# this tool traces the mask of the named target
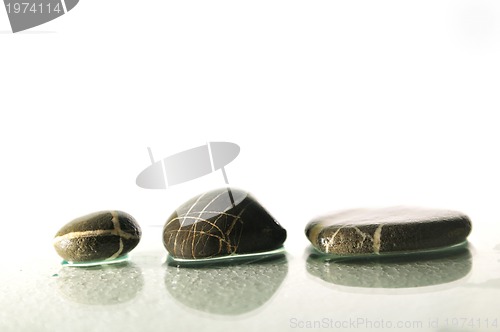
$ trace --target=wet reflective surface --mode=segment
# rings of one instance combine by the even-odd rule
[[[117,264],[88,267],[79,267],[75,268],[63,267],[59,271],[57,279],[57,286],[59,293],[67,299],[78,303],[94,305],[110,305],[129,301],[135,297],[142,289],[144,285],[144,280],[141,269],[136,264],[126,262]]]
[[[499,323],[498,305],[500,296],[500,241],[495,241],[495,232],[485,228],[482,238],[473,234],[468,245],[441,252],[366,260],[334,259],[312,253],[306,238],[293,238],[285,244],[286,252],[268,257],[257,257],[178,267],[178,262],[168,261],[161,240],[161,231],[157,228],[144,228],[144,241],[131,254],[128,262],[103,266],[85,267],[62,266],[56,254],[50,250],[35,253],[37,258],[21,259],[7,256],[0,278],[2,290],[0,317],[0,331],[135,331],[139,328],[143,331],[210,331],[233,330],[243,331],[352,330],[367,331],[388,329],[387,324],[393,324],[390,330],[413,331],[494,331],[494,322]],[[397,329],[399,323],[406,327]]]
[[[242,261],[223,262],[194,267],[179,267],[166,264],[165,287],[172,296],[181,303],[191,308],[219,315],[239,315],[256,309],[268,301],[275,293],[287,275],[288,265],[286,255],[282,254],[266,258]]]
[[[467,243],[458,247],[445,250],[418,254],[414,254],[357,258],[335,258],[312,252],[307,259],[307,272],[327,282],[343,286],[373,288],[411,288],[445,284],[464,278],[469,274],[472,268],[472,256]]]

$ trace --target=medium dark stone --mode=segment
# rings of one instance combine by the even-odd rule
[[[140,227],[132,216],[124,212],[118,211],[101,211],[78,218],[68,223],[59,230],[54,240],[54,246],[58,254],[64,259],[69,262],[83,262],[109,260],[117,258],[126,254],[136,247],[140,240],[141,235],[141,231]]]
[[[163,230],[163,241],[166,248],[173,257],[187,259],[195,259],[217,257],[235,254],[244,254],[264,252],[280,248],[286,238],[286,232],[273,218],[254,198],[244,191],[226,188],[205,193],[193,198],[179,207],[168,219]]]
[[[340,255],[401,252],[436,249],[461,243],[465,241],[471,230],[471,223],[469,218],[464,214],[454,211],[405,207],[394,207],[382,209],[356,209],[343,211],[317,218],[309,223],[306,227],[306,235],[317,250],[330,254]]]

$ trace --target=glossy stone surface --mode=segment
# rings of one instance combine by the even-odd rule
[[[471,223],[468,217],[460,212],[444,210],[404,207],[392,207],[383,209],[354,209],[339,212],[317,218],[309,223],[306,227],[306,235],[316,249],[324,253],[338,255],[367,254],[375,254],[427,250],[450,246],[464,242],[471,231]]]
[[[233,254],[246,254],[263,252],[280,248],[286,239],[286,231],[274,219],[254,198],[244,191],[226,188],[222,188],[202,194],[193,198],[179,207],[168,219],[163,230],[163,242],[170,255],[176,258],[189,259],[198,259],[225,256]]]
[[[64,259],[69,262],[83,262],[109,260],[115,259],[126,254],[136,247],[140,240],[141,234],[141,230],[139,225],[131,215],[121,211],[102,211],[80,217],[70,222],[61,228],[57,233],[54,240],[54,246],[58,254]]]

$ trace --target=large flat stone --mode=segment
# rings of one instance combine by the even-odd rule
[[[409,207],[391,207],[382,209],[357,209],[347,210],[319,217],[310,222],[306,227],[306,235],[316,249],[323,253],[339,255],[366,254],[376,254],[428,250],[450,246],[464,242],[471,231],[471,223],[469,218],[462,213],[455,211]]]

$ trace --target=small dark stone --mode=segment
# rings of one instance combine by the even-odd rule
[[[126,254],[136,247],[140,240],[141,235],[141,231],[140,227],[132,216],[124,212],[118,211],[101,211],[78,218],[70,222],[61,228],[56,235],[54,241],[54,246],[58,254],[64,259],[69,262],[83,262],[107,260],[111,260],[122,256]]]
[[[187,259],[195,259],[225,256],[233,254],[247,254],[264,252],[280,248],[286,239],[286,232],[256,200],[246,192],[239,190],[225,188],[205,193],[193,198],[179,207],[168,219],[163,230],[163,241],[166,248],[172,257]]]
[[[324,253],[340,255],[401,252],[436,249],[458,244],[465,241],[471,230],[471,223],[469,218],[460,212],[443,210],[403,207],[394,207],[382,209],[356,209],[343,211],[317,218],[309,223],[306,227],[306,235],[316,249]]]

